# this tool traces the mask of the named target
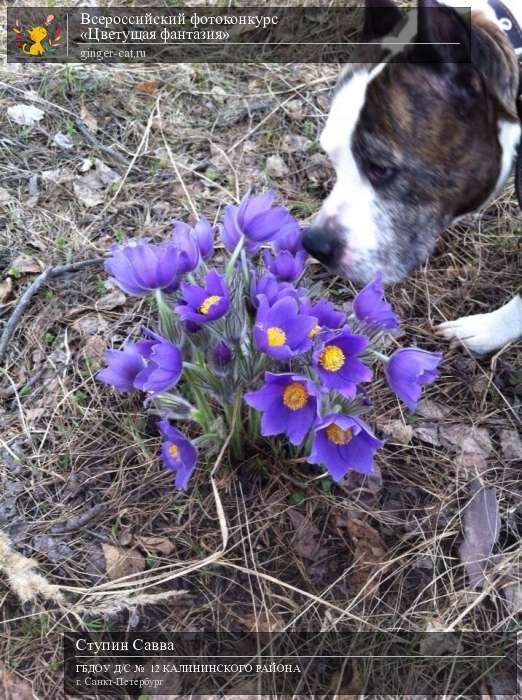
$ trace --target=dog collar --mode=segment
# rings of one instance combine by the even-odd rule
[[[489,5],[495,14],[500,27],[504,30],[510,40],[515,51],[520,61],[522,61],[522,4],[520,0],[488,0]]]

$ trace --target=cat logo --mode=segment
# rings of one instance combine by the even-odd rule
[[[62,38],[63,40],[61,26],[53,26],[54,15],[51,14],[47,16],[42,24],[25,28],[21,25],[20,21],[16,19],[15,26],[11,29],[15,32],[16,38],[16,46],[20,49],[23,54],[33,57],[40,57],[47,53],[54,53],[61,46]]]

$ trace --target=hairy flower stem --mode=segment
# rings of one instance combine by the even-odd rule
[[[241,437],[242,415],[241,411],[243,399],[242,394],[237,394],[233,404],[225,405],[225,414],[231,433],[231,440],[230,444],[233,458],[238,459],[242,458],[243,453]]]
[[[389,357],[382,353],[374,349],[371,349],[370,352],[372,354],[384,362],[387,363],[389,362]]]
[[[245,281],[246,289],[248,289],[250,284],[250,274],[249,272],[247,258],[245,249],[243,248],[241,251],[241,262],[242,266],[243,274]]]
[[[166,302],[161,289],[156,289],[154,295],[160,320],[160,330],[163,335],[172,342],[174,342],[176,338],[175,329],[172,310],[168,303]]]
[[[184,373],[188,386],[192,393],[195,403],[197,407],[200,420],[199,421],[205,433],[206,432],[210,432],[211,426],[214,421],[214,417],[209,405],[202,393],[197,385],[197,378],[194,377],[192,372],[185,365],[189,363],[184,363]]]
[[[226,267],[225,276],[227,282],[229,283],[232,279],[235,264],[243,248],[245,239],[244,235],[242,235],[237,244],[234,250]]]

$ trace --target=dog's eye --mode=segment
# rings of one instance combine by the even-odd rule
[[[371,162],[368,162],[366,169],[367,175],[372,184],[377,185],[384,185],[391,181],[397,173],[397,167],[383,165]]]

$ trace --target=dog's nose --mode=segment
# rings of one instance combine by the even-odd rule
[[[328,265],[333,262],[335,252],[338,246],[336,239],[328,229],[314,227],[310,227],[305,232],[302,238],[302,244],[306,251],[322,263]]]

